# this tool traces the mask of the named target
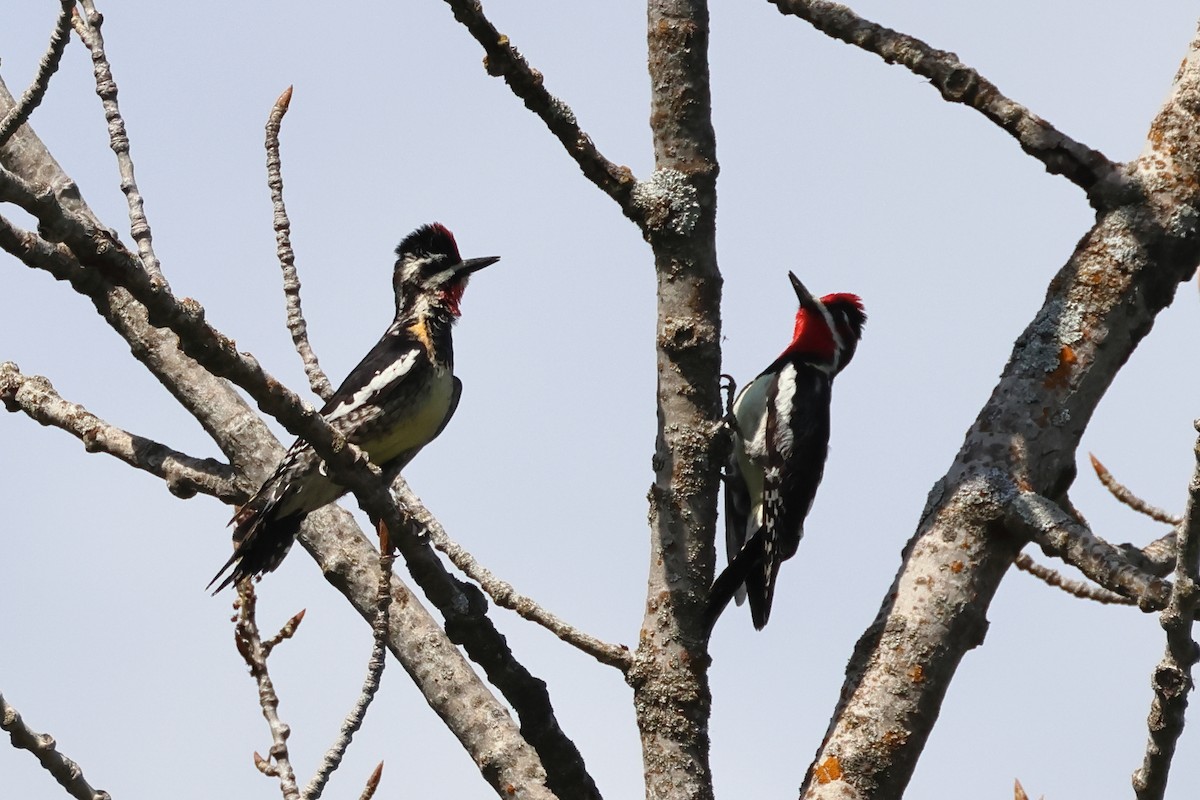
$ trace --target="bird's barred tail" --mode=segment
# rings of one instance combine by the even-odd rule
[[[768,623],[774,592],[775,584],[780,564],[778,560],[769,557],[764,528],[760,528],[747,542],[736,556],[714,581],[705,613],[706,632],[711,633],[716,621],[727,605],[743,586],[750,605],[752,621],[755,628],[761,630]]]
[[[294,515],[277,519],[271,517],[276,500],[272,495],[260,493],[245,505],[241,507],[231,522],[234,526],[234,553],[209,583],[207,589],[225,576],[213,592],[214,596],[231,584],[272,571],[280,565],[295,539],[304,515]]]
[[[705,612],[705,631],[710,634],[717,620],[728,604],[743,586],[750,586],[750,591],[752,614],[756,604],[752,585],[753,577],[762,573],[762,549],[759,545],[759,535],[750,539],[714,581]]]
[[[751,612],[752,622],[756,630],[762,630],[767,624],[771,610],[777,577],[782,560],[772,552],[774,548],[773,536],[767,536],[767,531],[765,527],[752,541],[755,546],[756,558],[746,578],[746,593]]]

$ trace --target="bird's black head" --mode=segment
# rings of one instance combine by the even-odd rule
[[[422,226],[404,238],[397,247],[393,281],[396,298],[397,315],[417,310],[421,304],[443,308],[456,317],[459,313],[459,303],[470,274],[498,261],[500,257],[489,257],[463,260],[460,255],[455,239],[450,230],[439,222]]]

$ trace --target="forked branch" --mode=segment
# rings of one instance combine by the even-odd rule
[[[289,726],[283,722],[278,713],[279,700],[270,677],[267,661],[269,651],[264,645],[256,620],[256,596],[252,581],[242,581],[237,587],[235,642],[238,651],[249,668],[251,676],[256,681],[260,707],[271,731],[272,743],[267,759],[254,752],[254,761],[257,768],[266,776],[278,778],[285,800],[299,800],[300,796],[286,741],[291,733]]]
[[[137,257],[127,251],[81,200],[77,189],[29,127],[23,125],[0,151],[0,199],[35,208],[43,237],[0,224],[0,245],[30,266],[45,270],[91,299],[102,316],[129,344],[133,353],[201,423],[227,455],[254,480],[263,480],[283,451],[260,418],[222,378],[233,378],[269,413],[281,415],[295,434],[322,438],[304,428],[313,411],[262,370],[253,358],[241,356],[232,340],[203,323],[203,309],[195,301],[174,299],[164,282],[152,280]],[[485,617],[472,629],[478,639],[469,647],[487,655],[498,676],[493,679],[522,718],[519,729],[421,604],[408,598],[408,590],[397,580],[392,591],[407,601],[393,612],[388,644],[435,710],[496,787],[518,786],[531,798],[548,796],[539,752],[543,749],[554,757],[553,770],[577,796],[590,796],[580,780],[590,783],[577,752],[557,724],[543,684],[521,667]],[[368,621],[373,613],[374,581],[361,580],[358,566],[374,563],[376,555],[347,514],[332,508],[312,514],[301,541],[317,559],[329,580]],[[462,593],[443,569],[440,579],[448,602],[456,602]],[[15,105],[0,80],[0,107],[6,111]],[[448,680],[457,688],[452,696],[444,692]],[[524,736],[538,740],[536,753]]]
[[[1144,153],[1125,168],[1131,191],[1120,206],[1104,209],[1049,285],[1044,304],[1017,340],[996,387],[966,435],[957,458],[931,492],[918,529],[904,551],[904,563],[881,603],[879,614],[855,646],[833,720],[804,781],[802,795],[815,800],[856,795],[867,800],[901,796],[907,786],[964,653],[981,641],[991,600],[1021,548],[1033,537],[1052,553],[1063,552],[1093,580],[1147,605],[1165,606],[1171,591],[1169,583],[1130,564],[1124,553],[1095,536],[1052,501],[1068,489],[1075,474],[1074,454],[1101,398],[1181,284],[1195,273],[1200,247],[1193,228],[1176,222],[1200,216],[1200,39],[1193,38],[1161,112],[1151,124]],[[950,67],[948,89],[970,89],[963,99],[982,103],[1005,121],[999,94],[982,93],[970,73],[958,75],[951,56],[926,51],[924,45],[863,22],[839,5],[795,0],[776,0],[781,8],[817,15],[841,37],[895,59]],[[1090,151],[1051,134],[1042,162],[1092,190],[1093,198],[1110,167]],[[1042,141],[1035,119],[1017,111],[1013,133],[1038,154]],[[831,762],[839,765],[840,780],[821,782],[817,773]],[[884,758],[878,743],[890,742]]]
[[[1158,577],[1146,573],[1130,562],[1125,553],[1080,524],[1053,502],[1029,492],[1018,492],[1009,506],[1006,522],[1009,529],[1035,541],[1049,554],[1057,556],[1081,571],[1091,580],[1109,590],[1131,599],[1144,609],[1164,608],[1172,590],[1170,584]]]

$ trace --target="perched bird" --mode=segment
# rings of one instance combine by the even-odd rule
[[[733,447],[725,474],[725,525],[729,564],[713,584],[706,612],[708,631],[734,595],[739,603],[748,595],[754,627],[760,630],[767,624],[780,565],[795,554],[803,534],[803,526],[823,474],[830,429],[829,414],[833,378],[852,360],[867,318],[859,296],[839,292],[815,299],[793,273],[788,274],[799,301],[791,343],[776,360],[739,392],[732,406]]]
[[[326,421],[367,453],[372,463],[394,476],[426,445],[442,432],[458,405],[462,382],[453,375],[452,325],[460,313],[459,304],[471,274],[498,261],[498,256],[463,260],[452,233],[439,223],[423,226],[403,239],[397,248],[393,279],[396,309],[394,321],[361,362],[357,365],[320,411]],[[223,578],[215,592],[237,581],[275,570],[288,552],[306,515],[341,497],[347,490],[330,479],[322,461],[304,440],[296,440],[262,488],[232,517],[234,553],[208,586]]]

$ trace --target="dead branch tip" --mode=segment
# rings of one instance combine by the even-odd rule
[[[379,785],[384,767],[384,762],[380,761],[369,777],[363,792],[360,796],[360,800],[371,800],[375,793]]]
[[[289,85],[281,94],[275,102],[275,108],[281,112],[287,112],[293,93],[293,85]]]

